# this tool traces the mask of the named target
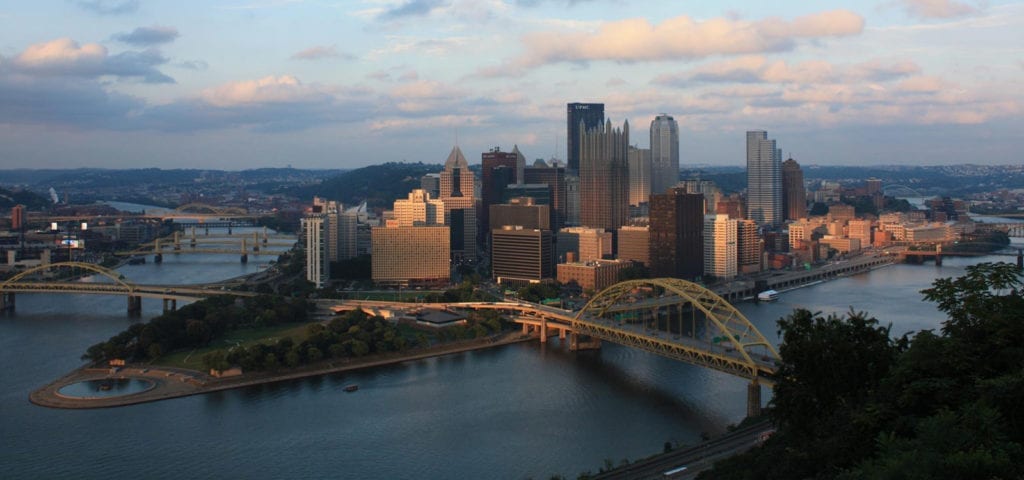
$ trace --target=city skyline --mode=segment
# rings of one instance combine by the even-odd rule
[[[419,0],[367,2],[237,1],[182,5],[121,0],[85,0],[0,4],[0,99],[0,168],[136,167],[241,169],[258,167],[351,168],[392,161],[431,162],[458,143],[472,157],[496,145],[518,145],[527,158],[566,158],[564,105],[571,102],[604,103],[607,120],[646,125],[661,112],[678,120],[684,165],[743,165],[743,131],[761,129],[773,132],[803,164],[1012,164],[1021,139],[1023,62],[1014,40],[1024,23],[1024,3],[903,0],[891,2],[753,5],[742,3],[679,6],[600,2],[479,2]],[[646,132],[637,132],[638,147],[645,148]]]

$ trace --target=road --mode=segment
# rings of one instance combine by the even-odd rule
[[[774,431],[774,427],[766,420],[726,434],[698,445],[677,450],[617,468],[597,475],[592,478],[609,480],[616,479],[628,480],[651,479],[689,479],[694,478],[702,471],[712,468],[714,462],[746,451],[759,444]],[[686,466],[685,470],[666,477],[665,472],[674,470]]]

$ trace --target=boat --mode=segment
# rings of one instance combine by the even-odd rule
[[[766,290],[761,292],[757,296],[757,300],[760,302],[772,302],[778,300],[779,296],[779,292],[772,290]]]
[[[349,392],[353,392],[355,391],[359,388],[357,384],[349,384],[344,387],[344,391]]]

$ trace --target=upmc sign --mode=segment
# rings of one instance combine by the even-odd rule
[[[574,106],[576,110],[589,110],[590,106],[589,104],[578,104]]]

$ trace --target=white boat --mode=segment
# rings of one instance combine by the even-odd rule
[[[761,291],[757,296],[757,300],[760,302],[772,302],[778,300],[779,296],[779,292],[772,290]]]

